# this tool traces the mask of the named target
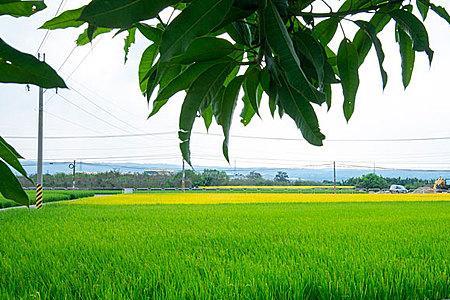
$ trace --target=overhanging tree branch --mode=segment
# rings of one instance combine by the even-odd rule
[[[404,0],[392,0],[382,4],[369,6],[357,9],[344,11],[329,12],[319,13],[299,11],[294,10],[290,11],[290,15],[305,17],[321,18],[336,17],[343,17],[360,13],[367,13],[375,11],[393,4],[403,3]]]

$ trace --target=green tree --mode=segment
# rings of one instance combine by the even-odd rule
[[[257,181],[262,180],[263,178],[261,174],[255,171],[252,171],[247,175],[245,177],[250,180]]]
[[[201,175],[201,185],[208,186],[220,186],[227,185],[229,182],[229,176],[223,171],[216,170],[212,169],[205,169]]]
[[[278,183],[285,183],[289,182],[289,177],[287,173],[283,171],[278,171],[278,172],[274,178],[274,181]]]
[[[373,173],[372,173],[361,176],[356,186],[360,188],[372,189],[373,188],[383,189],[388,187],[388,183],[386,179],[381,176],[377,175]]]

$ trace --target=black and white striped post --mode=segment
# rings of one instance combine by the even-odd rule
[[[37,184],[36,191],[36,208],[38,209],[42,208],[43,202],[43,189],[41,184]]]

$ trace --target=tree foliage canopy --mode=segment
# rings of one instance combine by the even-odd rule
[[[414,6],[409,1],[395,0],[346,0],[336,11],[331,7],[336,4],[313,0],[197,0],[189,1],[161,0],[124,0],[120,1],[94,0],[85,6],[65,12],[44,24],[41,28],[54,29],[80,26],[84,23],[89,24],[83,35],[89,39],[111,30],[129,32],[125,42],[126,55],[137,30],[149,40],[149,45],[142,57],[139,69],[139,83],[142,93],[154,104],[150,116],[156,114],[178,91],[186,91],[179,120],[179,132],[180,146],[184,159],[191,164],[189,146],[192,128],[197,117],[202,117],[207,129],[214,118],[224,131],[223,152],[228,161],[229,131],[235,108],[242,89],[244,108],[240,115],[242,124],[247,125],[254,115],[258,115],[263,93],[267,94],[272,115],[277,111],[280,116],[287,115],[294,120],[306,140],[313,145],[321,145],[325,137],[322,133],[313,106],[325,104],[330,108],[332,97],[332,85],[341,85],[344,98],[343,110],[346,120],[350,119],[354,111],[359,82],[359,70],[373,44],[378,60],[382,87],[386,86],[388,76],[383,65],[385,55],[378,35],[390,21],[395,23],[395,32],[401,55],[403,83],[406,88],[410,82],[415,60],[415,52],[425,52],[431,64],[433,56],[429,43],[427,30],[417,14],[425,21],[429,9],[450,23],[450,18],[445,9],[426,0],[417,0]],[[337,49],[331,49],[330,43],[340,27],[344,37]],[[357,31],[353,38],[346,35],[344,26],[356,26]],[[164,9],[172,9],[171,18],[164,21],[160,15]],[[156,21],[156,25],[148,25],[148,20]]]

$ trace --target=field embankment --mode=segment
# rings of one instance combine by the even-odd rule
[[[122,191],[106,191],[84,190],[45,190],[44,195],[43,202],[45,203],[61,201],[67,200],[71,200],[89,197],[92,197],[97,194],[112,194],[117,193]],[[6,199],[0,195],[0,209],[10,207],[21,206],[21,205],[13,201]],[[30,201],[30,205],[35,203],[36,191],[26,191],[29,197]]]

